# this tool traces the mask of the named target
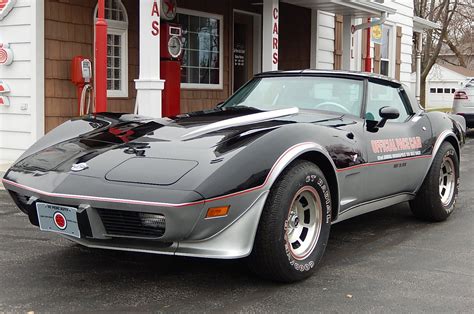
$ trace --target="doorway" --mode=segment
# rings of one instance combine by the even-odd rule
[[[233,40],[232,67],[233,71],[232,90],[235,92],[248,81],[257,73],[261,72],[261,15],[239,11],[234,11],[233,34]]]

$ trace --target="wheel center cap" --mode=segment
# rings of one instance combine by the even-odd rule
[[[290,220],[290,223],[293,228],[297,228],[299,224],[299,217],[297,215],[293,215]]]

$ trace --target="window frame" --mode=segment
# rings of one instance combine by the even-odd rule
[[[106,19],[107,23],[107,35],[117,35],[121,37],[121,48],[120,46],[121,61],[120,68],[121,72],[120,83],[120,90],[111,90],[107,89],[107,98],[129,98],[129,85],[128,60],[129,56],[128,37],[128,32],[129,24],[128,13],[124,5],[121,0],[116,0],[120,6],[123,12],[125,21],[121,21]],[[98,5],[96,5],[94,12],[94,22],[98,21],[97,20]],[[94,27],[94,42],[95,44],[96,33]],[[95,59],[94,62],[95,65]]]
[[[380,44],[380,50],[379,73],[376,74],[378,74],[385,75],[381,73],[382,69],[382,62],[388,62],[388,72],[386,75],[388,77],[394,77],[392,76],[395,72],[395,68],[396,60],[394,59],[396,55],[396,32],[394,32],[395,28],[395,24],[389,22],[385,22],[382,27],[385,28],[389,29],[390,35],[390,37],[388,41],[388,58],[382,58],[382,44]]]
[[[204,18],[215,19],[219,21],[219,84],[211,84],[189,83],[181,83],[181,89],[190,90],[224,90],[224,81],[223,83],[224,75],[224,16],[222,15],[205,12],[201,11],[179,8],[176,9],[178,14],[190,15]]]
[[[415,113],[411,105],[411,103],[402,85],[394,83],[387,82],[368,78],[370,79],[366,79],[365,88],[364,100],[362,112],[362,117],[366,122],[372,120],[367,120],[367,107],[369,96],[369,85],[370,83],[387,87],[395,89],[404,107],[407,114],[407,118],[403,121],[394,121],[392,120],[386,121],[392,123],[405,123],[411,120]],[[379,121],[378,119],[374,121]]]

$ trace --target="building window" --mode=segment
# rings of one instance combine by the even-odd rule
[[[443,93],[443,88],[437,88],[437,93]]]
[[[449,94],[450,92],[450,88],[446,88],[444,89],[444,93],[445,93]]]
[[[223,89],[223,16],[182,9],[178,9],[177,22],[183,26],[183,45],[184,51],[181,76],[182,87],[192,89]]]
[[[430,93],[436,93],[436,88],[430,88]]]
[[[455,89],[453,87],[451,90],[451,93],[455,93]]]
[[[382,31],[383,35],[382,40],[381,49],[380,74],[384,75],[389,76],[390,70],[390,53],[391,31],[391,27],[384,25],[383,24]]]
[[[126,10],[123,4],[120,0],[105,0],[105,17],[108,26],[107,31],[107,97],[128,97],[128,18]],[[97,20],[97,6],[94,15]]]

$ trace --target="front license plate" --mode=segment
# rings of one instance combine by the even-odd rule
[[[57,205],[44,203],[37,203],[36,205],[40,228],[40,230],[54,232],[68,235],[79,238],[81,237],[77,218],[77,212],[76,208]]]

